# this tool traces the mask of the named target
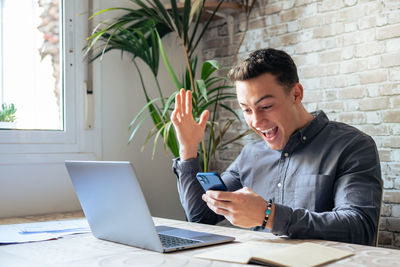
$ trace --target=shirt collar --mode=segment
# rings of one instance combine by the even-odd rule
[[[314,116],[314,119],[308,124],[304,127],[298,130],[300,134],[300,139],[302,143],[305,143],[310,140],[316,135],[328,124],[329,120],[325,113],[321,110],[313,112],[310,113]]]
[[[291,154],[295,150],[302,144],[306,144],[324,128],[328,124],[329,120],[325,113],[321,110],[310,113],[315,117],[312,121],[302,128],[296,131],[292,134],[283,150],[280,151],[283,158],[287,153]]]

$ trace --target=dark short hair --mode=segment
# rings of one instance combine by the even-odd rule
[[[285,87],[286,92],[290,92],[291,89],[299,80],[297,72],[297,68],[292,58],[284,51],[269,48],[267,49],[261,49],[253,52],[238,65],[231,69],[228,74],[228,78],[234,81],[245,81],[259,76],[265,73],[269,73],[275,76],[278,83]]]

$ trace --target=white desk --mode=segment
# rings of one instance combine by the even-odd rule
[[[137,248],[100,240],[93,237],[91,233],[68,236],[57,240],[20,244],[0,246],[0,266],[12,267],[17,266],[113,266],[169,266],[173,267],[184,266],[210,266],[214,267],[225,266],[242,266],[244,265],[198,259],[192,256],[211,249],[235,245],[235,243],[230,243],[217,246],[194,249],[166,254],[162,254]],[[364,246],[328,241],[312,240],[312,242],[351,251],[356,255],[330,264],[325,266],[400,266],[400,250]],[[234,236],[237,242],[243,242],[251,240],[274,239],[278,242],[287,242],[296,243],[300,240],[288,240],[278,238],[271,234],[257,232],[246,230],[184,222],[170,219],[154,218],[156,225],[166,225],[194,230]],[[72,213],[55,214],[42,216],[31,216],[16,218],[0,219],[0,224],[8,224],[67,219],[83,217],[82,213]]]

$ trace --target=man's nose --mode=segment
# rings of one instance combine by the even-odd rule
[[[265,123],[266,118],[263,117],[260,113],[256,112],[255,111],[252,115],[252,124],[253,128],[259,128],[261,129]]]

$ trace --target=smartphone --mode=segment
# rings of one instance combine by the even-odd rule
[[[218,173],[210,172],[198,172],[196,176],[197,179],[205,191],[210,190],[227,191],[227,187],[226,186],[221,178]]]

